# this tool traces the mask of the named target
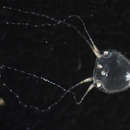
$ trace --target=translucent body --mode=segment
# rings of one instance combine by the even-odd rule
[[[93,76],[95,84],[96,83],[101,83],[101,87],[99,87],[99,91],[100,90],[107,93],[111,93],[120,92],[125,90],[129,88],[130,86],[130,63],[128,59],[123,55],[119,52],[114,50],[109,50],[111,51],[105,51],[109,54],[105,55],[101,55],[103,56],[101,58],[97,58],[96,61]]]

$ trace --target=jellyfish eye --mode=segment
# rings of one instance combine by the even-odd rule
[[[108,73],[103,70],[101,71],[101,75],[107,77],[108,75]]]
[[[103,65],[98,63],[96,67],[100,74],[100,76],[104,76],[107,77],[108,75],[108,68],[105,66],[107,65],[103,66]]]
[[[97,88],[100,88],[102,85],[101,81],[96,81],[96,84]]]
[[[100,64],[97,64],[97,69],[102,69],[104,67]]]
[[[107,50],[103,52],[103,57],[105,58],[109,58],[111,56],[111,52]]]

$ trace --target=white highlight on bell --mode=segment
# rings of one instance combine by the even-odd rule
[[[100,85],[102,85],[100,81],[97,81],[96,84],[98,88],[102,86]]]
[[[106,77],[108,76],[108,72],[107,74],[103,69],[101,72],[102,77],[103,76],[107,76]]]
[[[106,74],[104,70],[102,71],[101,72],[102,77],[103,76],[107,75]]]
[[[130,72],[127,72],[125,76],[127,82],[128,80],[130,83]]]
[[[97,68],[100,69],[104,68],[103,67],[101,64],[97,64]]]
[[[103,55],[106,56],[110,53],[108,51],[104,51]]]

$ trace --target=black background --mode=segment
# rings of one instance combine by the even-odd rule
[[[60,25],[50,28],[36,28],[36,29],[29,27],[14,25],[6,25],[5,22],[26,22],[34,24],[52,23],[49,21],[40,17],[19,13],[14,11],[10,11],[6,9],[2,9],[3,4],[4,5],[19,9],[20,8],[30,11],[39,12],[58,19],[62,19],[72,14],[80,15],[85,22],[88,30],[98,48],[102,51],[106,49],[115,49],[123,53],[126,57],[130,57],[129,47],[130,39],[129,35],[130,33],[130,2],[119,0],[86,0],[82,1],[70,0],[19,0],[1,1],[0,4],[0,64],[4,64],[27,72],[34,73],[45,76],[47,78],[60,84],[66,89],[78,82],[88,77],[92,76],[95,61],[95,57],[86,43],[73,29],[68,28],[64,25]],[[111,130],[125,130],[130,129],[130,90],[124,92],[111,95],[104,94],[96,89],[94,89],[90,92],[81,105],[77,106],[72,99],[71,95],[67,95],[64,100],[49,112],[42,113],[31,109],[26,109],[20,105],[14,96],[5,88],[1,84],[0,95],[5,101],[6,105],[1,107],[0,108],[0,130],[73,130],[71,129],[80,130],[102,130],[106,129]],[[45,109],[48,104],[50,104],[57,99],[64,93],[48,84],[32,78],[30,78],[17,72],[4,70],[6,71],[2,72],[4,79],[1,79],[1,83],[6,82],[8,86],[17,92],[25,103],[35,105]],[[79,99],[83,94],[88,85],[85,87],[80,87],[74,91]],[[75,19],[69,21],[74,24],[77,28],[83,32],[82,24]]]

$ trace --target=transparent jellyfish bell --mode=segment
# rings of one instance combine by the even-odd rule
[[[101,58],[97,58],[95,64],[94,73],[93,71],[94,82],[99,84],[100,82],[101,84],[101,88],[100,86],[98,87],[99,89],[100,90],[107,93],[111,93],[120,92],[125,90],[129,88],[130,84],[130,64],[128,59],[123,55],[119,52],[115,50],[107,50],[109,51],[104,51],[104,53]]]

